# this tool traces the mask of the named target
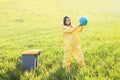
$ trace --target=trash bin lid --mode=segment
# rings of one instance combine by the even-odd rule
[[[36,55],[40,55],[41,51],[42,50],[28,50],[21,53],[24,54],[31,54]]]

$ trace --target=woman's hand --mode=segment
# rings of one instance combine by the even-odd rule
[[[84,24],[80,24],[80,26],[86,26],[88,24],[82,25]]]

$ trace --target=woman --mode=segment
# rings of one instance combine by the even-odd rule
[[[63,67],[66,68],[70,67],[71,63],[71,57],[73,56],[76,60],[77,62],[80,67],[85,65],[84,56],[80,46],[80,43],[78,33],[82,31],[83,30],[83,26],[84,26],[86,25],[81,25],[81,24],[75,27],[74,28],[71,24],[70,18],[67,16],[65,16],[63,22],[63,30],[64,44],[64,56]]]

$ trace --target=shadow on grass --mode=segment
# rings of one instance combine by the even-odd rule
[[[22,65],[21,58],[20,56],[17,60],[15,69],[11,70],[10,70],[6,73],[7,77],[6,76],[7,79],[5,80],[19,80],[21,75],[23,74],[23,70]]]
[[[77,65],[73,65],[70,69],[65,70],[65,69],[61,67],[59,68],[54,72],[49,74],[48,78],[46,79],[49,80],[76,80],[76,76],[79,71],[79,69]]]

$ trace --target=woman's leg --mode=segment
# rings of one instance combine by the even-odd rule
[[[75,47],[73,47],[73,53],[72,53],[77,62],[80,67],[84,66],[85,65],[84,56],[82,51],[80,45],[79,45]]]
[[[64,45],[64,57],[63,64],[63,68],[67,68],[70,67],[71,63],[71,56],[72,58],[71,50],[71,46],[69,44],[65,44],[67,45]]]

